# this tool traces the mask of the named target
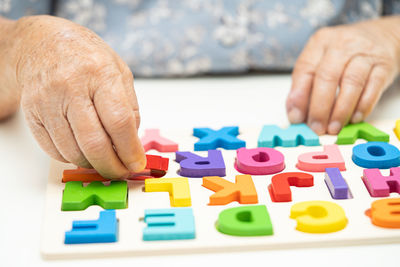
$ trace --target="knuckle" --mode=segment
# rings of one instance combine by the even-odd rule
[[[62,154],[68,161],[76,165],[81,167],[88,168],[90,165],[86,158],[85,157],[82,153],[79,148],[73,148],[69,147],[69,148],[64,150]]]
[[[330,83],[337,82],[339,78],[338,75],[333,69],[324,67],[316,71],[315,78],[320,80],[324,82]]]
[[[129,68],[129,67],[125,66],[127,67],[124,67],[122,72],[123,78],[127,85],[128,84],[129,86],[133,85],[134,79],[134,78],[133,74]]]
[[[315,68],[315,64],[307,59],[299,58],[295,64],[294,70],[294,74],[296,74],[299,72],[309,74],[313,74]]]
[[[365,80],[362,77],[362,76],[356,73],[348,73],[344,75],[342,81],[342,86],[349,86],[355,88],[363,88],[365,84]]]
[[[113,131],[118,132],[118,133],[123,132],[130,128],[133,124],[133,118],[130,116],[124,115],[116,117],[112,120],[111,125],[110,125],[113,130]]]
[[[30,114],[32,111],[31,109],[34,105],[34,103],[38,103],[37,101],[39,100],[37,96],[34,95],[30,96],[23,95],[21,98],[21,106],[25,113],[26,115],[29,111]]]
[[[136,128],[139,128],[141,120],[141,116],[139,110],[136,110],[134,111],[136,123]]]
[[[82,148],[84,152],[85,150],[87,154],[91,156],[89,157],[94,157],[98,158],[99,156],[103,154],[106,143],[106,141],[105,139],[98,136],[88,136],[87,139],[82,142]]]

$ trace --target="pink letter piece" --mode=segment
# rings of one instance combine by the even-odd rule
[[[382,176],[379,169],[364,169],[362,179],[367,189],[372,197],[389,197],[391,192],[396,192],[400,194],[400,167],[390,168],[390,176]]]
[[[241,148],[237,150],[237,155],[235,163],[235,168],[240,172],[244,174],[261,175],[271,174],[276,173],[281,171],[285,168],[284,159],[284,155],[280,152],[272,148],[262,147],[253,149]]]
[[[178,151],[178,144],[172,141],[161,136],[160,137],[159,129],[146,129],[145,131],[145,135],[141,138],[141,142],[144,148],[145,152],[146,152],[151,149],[154,149],[160,152],[174,152]]]
[[[338,147],[335,143],[334,145],[324,145],[324,152],[310,152],[299,155],[298,159],[297,168],[304,171],[317,172],[325,172],[325,168],[339,168],[339,170],[344,171],[346,170],[345,163]]]

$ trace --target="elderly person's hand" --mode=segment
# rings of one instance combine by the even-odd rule
[[[87,168],[94,167],[99,173],[108,178],[119,178],[127,176],[131,172],[143,171],[146,161],[143,148],[138,137],[137,129],[140,121],[138,105],[133,86],[133,77],[131,71],[121,58],[92,31],[66,20],[48,16],[25,17],[15,23],[13,49],[9,51],[14,65],[15,85],[21,92],[21,104],[28,123],[35,137],[43,149],[55,159]]]
[[[350,25],[322,28],[312,36],[297,61],[292,76],[292,87],[287,99],[287,109],[289,120],[293,123],[306,122],[318,134],[336,134],[349,122],[356,123],[362,121],[372,110],[383,92],[393,81],[399,73],[400,63],[400,17],[388,17],[380,19]],[[337,92],[338,86],[341,89]]]

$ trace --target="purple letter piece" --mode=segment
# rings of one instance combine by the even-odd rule
[[[175,152],[176,158],[176,162],[180,163],[180,168],[179,175],[187,177],[195,177],[214,176],[218,176],[222,177],[226,175],[226,170],[224,161],[222,155],[221,151],[217,150],[208,150],[208,157],[202,157],[190,152]]]
[[[340,171],[339,168],[326,168],[325,171],[325,182],[330,192],[333,199],[347,199],[352,198],[352,195],[348,186],[346,182],[342,176]]]

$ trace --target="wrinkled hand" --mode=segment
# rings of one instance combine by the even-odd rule
[[[107,178],[120,178],[128,175],[129,171],[138,172],[145,167],[146,161],[143,148],[138,137],[137,129],[140,121],[138,105],[133,86],[133,77],[131,71],[118,55],[95,34],[89,30],[66,20],[45,16],[23,19],[19,21],[21,32],[20,50],[17,65],[17,83],[22,93],[21,103],[28,123],[35,137],[43,149],[55,159],[87,168],[93,167]]]
[[[289,120],[293,123],[305,122],[318,134],[336,134],[349,122],[356,123],[362,121],[372,110],[383,92],[393,81],[399,73],[400,65],[400,17],[389,17],[350,25],[322,28],[312,36],[296,62],[292,75],[292,87],[287,99],[287,110]],[[341,88],[337,95],[337,87]]]

